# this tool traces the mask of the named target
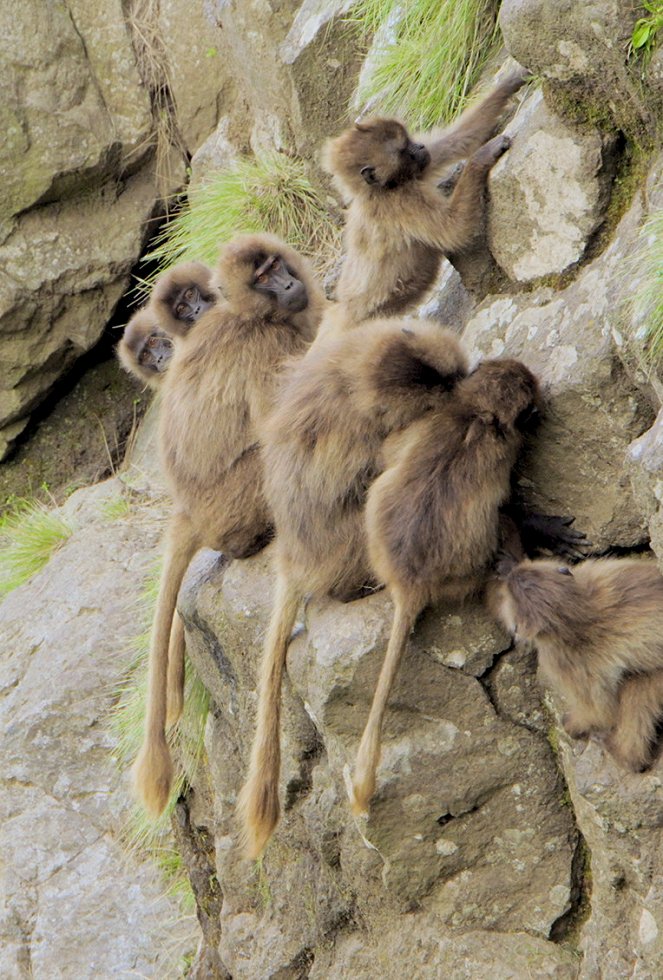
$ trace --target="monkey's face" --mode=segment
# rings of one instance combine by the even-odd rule
[[[304,283],[299,279],[294,271],[279,254],[265,255],[259,254],[254,257],[254,268],[251,285],[254,290],[260,294],[265,296],[280,309],[289,314],[295,314],[304,310],[308,305],[308,295]]]
[[[192,283],[174,291],[168,302],[174,318],[190,329],[204,313],[214,305],[214,298],[209,294],[203,294],[196,283]]]
[[[136,349],[136,356],[137,362],[144,371],[149,373],[160,374],[164,373],[169,366],[174,350],[173,341],[163,330],[156,328],[145,337]]]
[[[430,154],[425,146],[412,140],[404,126],[395,119],[374,119],[356,123],[353,129],[349,130],[330,145],[328,160],[331,171],[356,191],[361,191],[362,185],[367,185],[374,190],[393,190],[421,176],[430,163]]]

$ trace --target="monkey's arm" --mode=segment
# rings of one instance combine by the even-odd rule
[[[489,95],[475,106],[468,109],[460,116],[456,123],[442,131],[437,137],[432,133],[424,141],[431,155],[430,168],[436,169],[468,156],[474,152],[493,135],[498,118],[509,99],[522,87],[526,79],[526,73],[518,71],[513,73],[495,87]]]

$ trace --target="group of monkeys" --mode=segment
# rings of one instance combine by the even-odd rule
[[[136,788],[149,812],[160,813],[168,800],[174,771],[165,731],[179,720],[183,705],[184,629],[175,607],[180,584],[193,554],[205,545],[235,559],[253,555],[274,538],[276,589],[258,687],[257,727],[246,781],[238,799],[244,848],[253,859],[263,851],[279,818],[280,698],[287,649],[300,605],[307,597],[327,594],[347,602],[385,585],[394,600],[393,628],[353,773],[352,807],[364,814],[375,791],[382,724],[392,684],[414,623],[426,605],[442,600],[458,602],[486,588],[489,607],[515,637],[536,643],[542,673],[568,700],[565,728],[573,737],[597,731],[620,762],[638,771],[650,763],[663,702],[663,580],[653,560],[587,559],[572,567],[554,560],[528,558],[538,547],[579,558],[586,540],[565,519],[528,514],[512,498],[512,468],[542,403],[537,379],[524,364],[510,359],[484,360],[472,372],[458,337],[435,322],[399,316],[423,297],[438,273],[442,256],[467,249],[483,226],[487,174],[511,143],[505,135],[493,136],[501,112],[525,78],[512,73],[452,126],[418,143],[396,119],[364,119],[327,144],[324,162],[348,204],[345,257],[334,303],[328,301],[305,259],[272,234],[239,235],[222,249],[215,274],[199,262],[180,265],[161,278],[147,303],[129,322],[118,350],[123,366],[160,391],[160,450],[173,501],[151,641],[145,739],[133,769]],[[460,159],[467,160],[450,197],[438,190],[441,171]]]

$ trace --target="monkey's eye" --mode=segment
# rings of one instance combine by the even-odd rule
[[[267,283],[269,278],[267,274],[263,273],[257,277],[256,280],[259,283],[263,284]]]
[[[147,345],[148,347],[152,348],[156,346],[158,342],[158,340],[156,336],[151,336],[148,338]]]
[[[179,316],[183,316],[186,311],[186,306],[181,303],[177,305],[176,310],[176,314]]]
[[[572,576],[572,572],[571,571],[568,567],[564,566],[561,566],[557,568],[558,573],[563,575]]]
[[[189,288],[185,291],[184,295],[184,299],[190,300],[193,298],[194,292],[193,288]]]
[[[277,271],[280,269],[281,265],[280,260],[276,258],[272,264],[272,269],[273,271]]]

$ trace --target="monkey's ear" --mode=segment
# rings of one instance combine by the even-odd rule
[[[365,166],[361,168],[360,173],[363,178],[367,184],[372,185],[377,183],[377,178],[375,172],[375,168],[371,166]]]

